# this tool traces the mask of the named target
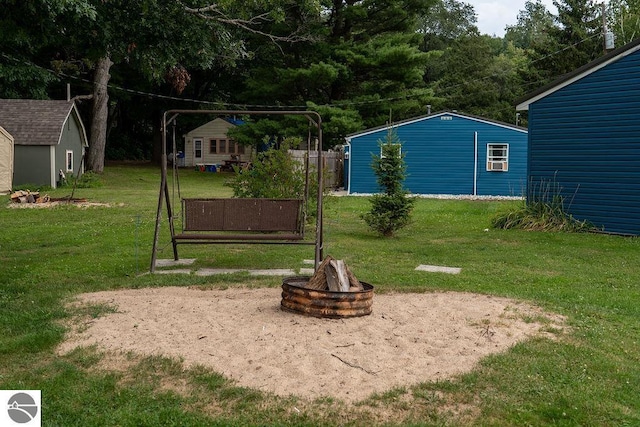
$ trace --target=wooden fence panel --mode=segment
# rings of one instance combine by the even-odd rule
[[[331,151],[322,151],[323,161],[324,185],[328,188],[337,188],[343,186],[343,157],[341,152]],[[289,152],[293,158],[303,164],[307,150],[289,150]],[[317,161],[318,151],[309,151],[309,159],[310,165],[317,166]]]

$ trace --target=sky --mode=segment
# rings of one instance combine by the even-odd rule
[[[517,17],[520,11],[524,9],[526,0],[462,0],[463,2],[473,6],[478,18],[477,26],[482,34],[495,35],[499,37],[503,37],[505,33],[505,27],[508,25],[515,25],[517,22]],[[542,0],[549,11],[555,14],[556,9],[551,0]]]

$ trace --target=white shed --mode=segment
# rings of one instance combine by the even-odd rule
[[[0,126],[0,194],[10,194],[12,187],[14,156],[14,139],[4,128]]]

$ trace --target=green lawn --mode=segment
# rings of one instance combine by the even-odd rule
[[[97,188],[77,189],[74,196],[110,204],[110,207],[27,209],[7,208],[9,197],[0,197],[0,389],[41,389],[43,397],[43,426],[274,425],[357,425],[626,426],[640,425],[640,291],[639,278],[640,240],[633,238],[595,234],[562,234],[488,229],[492,215],[523,202],[419,199],[416,204],[412,224],[392,239],[381,239],[369,231],[359,215],[370,207],[366,198],[330,197],[325,202],[325,253],[344,260],[360,279],[376,286],[376,292],[468,291],[521,299],[566,316],[570,332],[560,333],[557,340],[537,339],[516,345],[511,351],[486,358],[475,371],[452,380],[428,383],[383,394],[350,408],[331,400],[312,401],[280,398],[234,385],[217,373],[202,368],[184,369],[179,361],[130,355],[123,370],[97,369],[93,366],[105,357],[97,348],[80,349],[67,356],[57,356],[54,349],[64,336],[63,322],[77,315],[101,316],[108,308],[69,309],[65,304],[74,295],[89,291],[156,286],[281,286],[280,278],[250,278],[245,275],[210,277],[141,274],[149,269],[159,185],[159,169],[147,166],[108,165]],[[181,258],[197,258],[197,267],[262,268],[299,268],[303,258],[313,258],[313,246],[247,245],[228,248],[221,245],[181,245]],[[222,185],[224,175],[184,170],[179,177],[183,197],[225,196],[232,192]],[[452,275],[413,271],[420,264],[462,267],[462,274]],[[167,229],[163,222],[159,258],[172,258]],[[48,192],[53,198],[70,194],[70,187]]]

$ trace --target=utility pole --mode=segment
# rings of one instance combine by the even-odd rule
[[[603,51],[605,55],[610,50],[614,49],[614,34],[609,30],[607,26],[606,7],[605,2],[601,3],[601,8],[603,31]]]
[[[607,45],[606,40],[607,36],[607,32],[606,11],[606,7],[604,2],[602,3],[601,4],[601,8],[603,31],[603,51],[605,55],[607,52]]]

